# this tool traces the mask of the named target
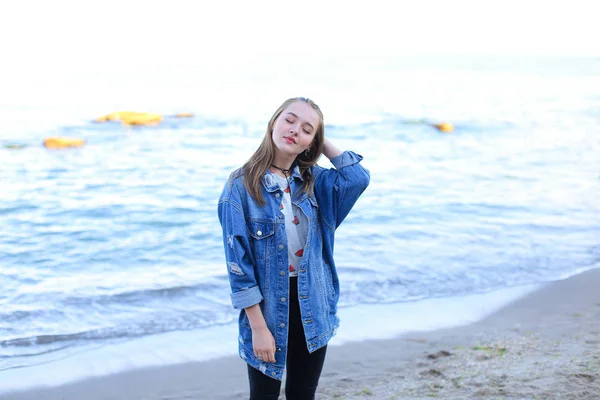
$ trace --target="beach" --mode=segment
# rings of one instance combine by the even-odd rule
[[[600,399],[600,269],[596,268],[563,280],[547,283],[534,292],[519,299],[480,321],[468,325],[429,332],[415,332],[392,339],[349,343],[330,347],[317,395],[319,399]],[[36,388],[0,395],[2,400],[124,400],[245,399],[247,390],[245,365],[237,356],[209,361],[140,369],[102,377],[87,379],[58,387]]]
[[[389,339],[410,332],[452,328],[479,321],[542,283],[564,279],[598,265],[600,172],[597,109],[599,60],[556,57],[417,57],[391,54],[384,57],[332,57],[309,67],[273,56],[220,70],[216,63],[180,64],[151,62],[143,75],[137,66],[120,65],[114,69],[94,63],[87,68],[44,70],[32,76],[25,71],[12,77],[42,96],[17,97],[25,91],[20,84],[6,97],[20,100],[0,107],[3,117],[0,145],[2,191],[0,201],[0,343],[0,394],[37,385],[60,385],[152,367],[177,366],[236,356],[236,312],[231,305],[229,283],[216,204],[230,173],[250,157],[264,136],[272,110],[289,96],[309,95],[326,114],[326,137],[340,148],[361,154],[372,181],[335,234],[335,264],[341,284],[339,308],[342,325],[331,343],[332,364],[339,345]],[[132,125],[104,118],[125,111],[163,116],[157,126]],[[64,149],[45,148],[45,139],[56,136],[83,140],[84,146]],[[238,359],[223,368],[246,375]],[[441,132],[434,123],[452,123],[453,132]],[[412,346],[396,357],[410,359]],[[326,156],[318,164],[330,169]]]
[[[592,39],[598,29],[588,4],[503,4],[413,3],[398,15],[392,3],[351,5],[294,3],[263,7],[250,2],[144,7],[128,2],[60,7],[55,2],[11,8],[11,18],[2,27],[9,38],[0,99],[0,399],[112,400],[247,399],[247,367],[237,354],[239,311],[231,307],[231,283],[224,251],[228,245],[218,217],[218,199],[230,178],[272,134],[268,123],[277,107],[289,97],[309,97],[323,111],[324,137],[341,150],[357,153],[370,173],[370,183],[336,232],[333,269],[339,279],[339,329],[330,343],[317,399],[599,399],[600,239],[600,49]],[[322,154],[317,165],[333,169],[330,159]],[[294,29],[294,25],[326,26],[330,29]]]

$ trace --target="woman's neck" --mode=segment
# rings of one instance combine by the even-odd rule
[[[280,170],[290,170],[293,163],[295,159],[293,158],[284,157],[275,155],[275,156],[271,164],[273,166]]]
[[[278,175],[284,177],[291,177],[291,170],[294,160],[289,158],[279,157],[276,155],[271,163],[271,171],[276,173]]]

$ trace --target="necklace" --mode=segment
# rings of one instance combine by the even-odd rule
[[[271,166],[279,170],[287,177],[290,175],[290,169],[285,169],[277,166],[273,164],[271,164]]]

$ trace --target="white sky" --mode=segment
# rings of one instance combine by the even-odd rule
[[[0,38],[4,60],[14,67],[36,63],[41,66],[70,61],[81,63],[109,64],[141,57],[159,62],[209,62],[213,57],[243,63],[246,58],[259,53],[298,59],[300,63],[310,63],[311,58],[349,54],[403,54],[426,53],[436,54],[573,55],[600,56],[600,25],[592,1],[513,1],[430,0],[392,1],[369,0],[358,2],[311,0],[289,2],[268,0],[228,1],[139,1],[135,0],[71,1],[23,1],[5,3],[0,14]]]

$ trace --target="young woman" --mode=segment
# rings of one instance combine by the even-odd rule
[[[222,227],[226,260],[232,292],[231,297],[234,308],[241,310],[239,318],[239,354],[248,365],[251,400],[278,399],[284,370],[286,374],[286,399],[313,399],[324,362],[327,343],[335,333],[340,321],[336,315],[339,296],[339,283],[333,256],[335,230],[344,219],[369,183],[369,172],[359,164],[363,157],[350,151],[342,152],[325,139],[322,112],[314,102],[305,98],[292,98],[285,101],[271,117],[263,142],[246,164],[231,175],[220,197],[218,213]],[[330,160],[335,169],[326,169],[315,165],[322,153]]]

